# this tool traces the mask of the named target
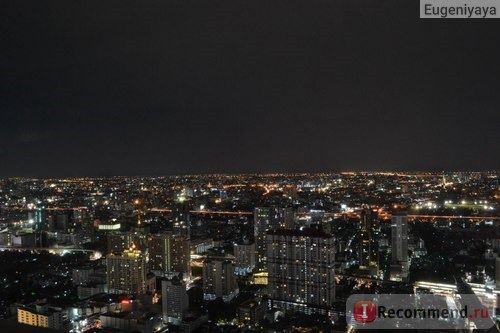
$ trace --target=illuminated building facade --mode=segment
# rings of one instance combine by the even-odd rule
[[[149,241],[149,266],[150,270],[164,272],[176,272],[189,273],[189,268],[190,255],[189,246],[189,241],[186,237],[173,235],[169,233],[152,235]]]
[[[115,233],[109,233],[106,235],[107,239],[108,253],[120,254],[122,252],[130,247],[132,243],[132,239],[131,234],[127,233],[123,233],[117,232]]]
[[[36,304],[35,307],[18,307],[17,311],[18,323],[24,324],[32,326],[59,329],[63,329],[63,321],[64,317],[62,312],[49,307],[45,304],[41,305]]]
[[[203,262],[203,284],[204,300],[212,300],[220,297],[226,302],[230,301],[239,294],[238,286],[234,272],[234,267],[231,261],[222,259],[217,259],[208,259]]]
[[[172,212],[173,234],[177,236],[182,236],[190,240],[191,230],[191,216],[189,210],[189,206],[183,203],[178,203],[173,207]]]
[[[106,258],[107,272],[107,279],[108,289],[110,293],[143,294],[151,288],[146,285],[146,258],[141,251],[133,248],[124,251],[122,255],[117,255],[111,254]]]
[[[115,232],[111,231],[106,234],[107,240],[108,249],[108,253],[121,254],[125,250],[130,248],[134,244],[136,248],[143,251],[147,248],[149,236],[145,234],[140,232]]]
[[[408,232],[407,213],[403,212],[392,214],[391,231],[391,267],[390,280],[403,280],[407,278],[408,274]]]
[[[304,228],[300,230],[280,229],[267,231],[268,282],[268,293],[273,307],[285,309],[291,309],[309,313],[316,313],[327,314],[333,303],[335,294],[334,285],[334,265],[335,261],[334,248],[334,237],[319,230]]]
[[[361,212],[361,227],[359,249],[359,264],[360,272],[367,275],[374,276],[378,274],[378,252],[377,243],[374,238],[374,215],[372,211],[368,209],[366,209]]]
[[[266,232],[271,229],[282,228],[289,228],[294,226],[294,213],[292,208],[266,207],[258,207],[254,209],[254,232],[256,251],[256,267],[263,271],[266,267]]]
[[[256,326],[259,322],[264,316],[267,310],[267,302],[265,302],[260,299],[251,299],[238,306],[237,311],[237,318],[240,324],[245,325],[252,326]]]
[[[182,276],[175,276],[170,278],[162,280],[162,298],[163,318],[163,322],[167,323],[179,324],[182,320],[184,312],[188,309],[189,305],[189,301],[185,283],[182,280]]]
[[[252,272],[255,267],[255,243],[247,240],[245,240],[241,243],[234,244],[235,268],[235,273],[238,275],[245,275]]]

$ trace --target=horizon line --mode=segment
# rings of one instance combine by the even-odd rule
[[[147,175],[143,174],[125,175],[103,175],[59,176],[14,176],[0,177],[0,180],[19,179],[83,179],[110,178],[163,178],[186,177],[217,176],[276,176],[281,175],[285,176],[310,175],[334,175],[357,174],[429,174],[434,175],[448,173],[499,173],[500,170],[424,170],[347,170],[345,171],[334,171],[312,172],[241,172],[243,173],[233,172],[195,173],[177,174],[153,174]]]

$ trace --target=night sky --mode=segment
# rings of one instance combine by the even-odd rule
[[[0,0],[0,177],[19,176],[47,177],[113,175],[160,175],[200,173],[303,172],[366,170],[500,170],[500,20],[419,19],[419,1],[351,1],[275,0],[179,1]]]

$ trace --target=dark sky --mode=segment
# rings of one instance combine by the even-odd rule
[[[0,176],[159,175],[214,172],[327,171],[362,170],[500,170],[500,20],[419,19],[419,1],[353,1],[275,0],[179,1],[0,0]]]

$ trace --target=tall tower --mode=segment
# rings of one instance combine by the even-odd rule
[[[230,301],[239,294],[238,286],[234,272],[234,267],[231,261],[213,258],[205,260],[203,264],[203,284],[204,300],[212,300],[220,297],[226,302]]]
[[[39,230],[46,230],[48,226],[47,225],[47,211],[43,208],[37,208],[34,215],[34,222],[35,226],[34,229],[38,231]]]
[[[279,222],[276,210],[274,207],[256,207],[254,210],[254,235],[256,246],[256,268],[263,270],[266,268],[266,234],[267,230],[277,228],[279,227]]]
[[[391,279],[396,280],[405,280],[408,274],[408,233],[407,212],[399,212],[392,215],[391,232],[392,233],[391,240]]]
[[[162,297],[163,319],[165,323],[169,323],[178,324],[182,320],[183,314],[189,307],[189,301],[185,283],[182,280],[182,276],[173,276],[173,277],[162,280]]]
[[[160,234],[152,235],[149,241],[149,268],[152,270],[164,272],[174,272],[189,273],[189,263],[190,259],[189,252],[189,240],[182,236],[175,236],[170,233]]]
[[[191,231],[191,223],[190,208],[187,203],[178,203],[173,207],[172,214],[173,230],[173,234],[179,236],[183,236],[188,239],[190,239]]]
[[[268,293],[273,306],[285,309],[291,309],[307,313],[318,313],[326,315],[331,307],[335,297],[334,282],[334,266],[335,260],[333,236],[318,230],[305,228],[300,230],[280,229],[267,231],[268,283]]]
[[[373,234],[374,230],[374,223],[372,214],[372,210],[366,209],[361,212],[361,230],[360,234],[359,257],[359,262],[360,270],[364,273],[371,275],[378,275],[378,250],[376,242]]]
[[[133,245],[129,250],[125,250],[122,255],[117,255],[111,254],[106,258],[108,290],[112,293],[142,294],[148,291],[146,285],[146,258],[139,249],[137,251]]]

